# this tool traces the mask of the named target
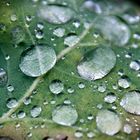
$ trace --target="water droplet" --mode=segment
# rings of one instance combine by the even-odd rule
[[[85,55],[85,56],[78,65],[77,67],[79,75],[83,78],[89,80],[93,80],[100,79],[104,77],[110,72],[113,67],[114,69],[114,67],[116,63],[116,56],[112,49],[108,47],[102,46],[104,47],[99,47],[95,49],[92,51],[91,51]]]
[[[102,110],[98,112],[96,119],[97,126],[99,130],[103,133],[107,134],[108,135],[113,135],[119,132],[121,128],[121,122],[119,116],[115,113],[111,111],[107,110]]]
[[[131,61],[129,67],[130,65],[130,68],[136,71],[138,71],[140,68],[140,63],[137,61]]]
[[[98,86],[98,91],[102,93],[106,91],[106,85],[103,84]]]
[[[130,84],[130,79],[128,77],[124,76],[122,76],[118,81],[118,85],[123,88],[125,89],[130,87],[131,83]]]
[[[121,106],[128,112],[134,114],[140,115],[140,93],[136,91],[131,91],[133,92],[129,92],[125,94],[120,103]]]
[[[112,103],[111,104],[115,102],[117,98],[114,93],[109,93],[109,95],[108,93],[106,97],[105,95],[104,101],[108,103]]]
[[[96,135],[92,132],[88,132],[87,135],[88,138],[92,138]]]
[[[2,68],[0,68],[0,87],[2,87],[6,85],[8,78],[6,71]]]
[[[132,133],[132,129],[131,125],[127,124],[125,124],[123,128],[123,131],[128,134],[131,134]]]
[[[41,22],[39,22],[38,24],[37,22],[37,27],[39,30],[43,30],[44,26],[45,25]]]
[[[12,20],[10,21],[14,21],[13,22],[17,20],[17,17],[14,13],[13,15],[11,15],[10,19]]]
[[[62,37],[63,37],[65,33],[65,29],[63,28],[56,28],[53,32],[54,35],[61,38]]]
[[[36,30],[35,33],[36,38],[38,39],[42,39],[44,36],[44,34],[42,30]]]
[[[0,23],[0,31],[6,31],[6,27],[4,23]]]
[[[12,34],[12,38],[14,42],[14,43],[18,44],[24,41],[25,37],[25,33],[22,27],[18,26],[17,26],[13,28],[11,32]]]
[[[76,35],[71,35],[67,36],[64,40],[64,44],[70,47],[74,46],[75,45],[79,42],[79,37]]]
[[[83,137],[83,133],[79,131],[76,131],[74,135],[75,135],[76,138],[80,138]]]
[[[81,82],[78,84],[79,89],[80,88],[81,89],[85,88],[85,84]]]
[[[21,119],[25,117],[26,115],[27,114],[23,111],[19,111],[17,116],[18,116],[19,119]]]
[[[70,8],[62,6],[53,5],[49,5],[49,6],[42,7],[39,11],[39,16],[40,16],[44,19],[51,23],[56,24],[62,24],[67,22],[73,18],[74,14],[74,13]]]
[[[13,92],[14,90],[14,86],[10,85],[9,86],[8,84],[7,89],[9,92]]]
[[[78,119],[78,115],[76,109],[71,106],[67,105],[61,105],[63,106],[58,106],[52,113],[52,120],[58,124],[66,126],[70,126],[76,123],[77,119]]]
[[[38,106],[34,106],[31,110],[30,112],[32,117],[35,118],[39,116],[41,114],[42,108]]]
[[[101,14],[102,12],[100,5],[99,5],[91,0],[86,0],[83,5],[83,7],[98,14]]]
[[[40,76],[44,74],[48,71],[55,65],[56,61],[56,55],[54,49],[51,47],[49,47],[45,45],[37,45],[23,52],[21,56],[21,61],[19,66],[22,72],[27,75],[32,77],[36,77]]]
[[[23,101],[25,105],[29,105],[31,102],[31,98],[27,98]]]
[[[80,21],[79,20],[75,20],[72,24],[77,28],[81,27],[80,26]]]
[[[7,104],[6,104],[8,108],[11,108],[9,109],[14,108],[18,105],[16,104],[18,104],[16,99],[15,98],[11,98],[7,100]]]
[[[67,90],[68,93],[73,93],[74,91],[75,90],[71,87],[70,86]]]
[[[95,19],[95,28],[102,33],[104,37],[108,40],[109,40],[115,44],[115,45],[119,46],[123,46],[123,45],[127,44],[128,40],[129,42],[130,35],[130,31],[128,27],[124,23],[120,21],[116,18],[112,16],[101,16],[103,17],[99,17]]]
[[[32,20],[32,16],[30,15],[28,15],[25,17],[27,22],[30,22]]]
[[[54,94],[58,94],[62,92],[64,89],[64,84],[59,80],[53,80],[49,86],[50,91]]]

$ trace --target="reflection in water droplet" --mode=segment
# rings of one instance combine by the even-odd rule
[[[101,47],[99,47],[88,53],[87,53],[78,65],[77,67],[79,75],[85,79],[88,80],[93,80],[100,79],[107,75],[115,65],[116,63],[116,56],[114,52],[113,52],[111,48],[103,46]]]
[[[64,89],[64,84],[59,80],[53,80],[49,86],[50,91],[54,94],[58,94],[62,92]]]
[[[63,28],[56,28],[53,32],[54,35],[61,38],[62,37],[63,37],[65,33],[65,29]]]
[[[131,91],[133,92],[129,92],[125,94],[120,103],[120,104],[126,111],[131,113],[134,114],[140,115],[140,93],[136,91]]]
[[[126,44],[127,44],[128,40],[129,42],[130,35],[130,31],[128,27],[124,23],[120,21],[116,18],[112,16],[104,16],[96,18],[94,22],[95,24],[95,28],[102,33],[104,37],[108,40],[109,40],[114,43],[114,44],[118,46],[122,46]]]
[[[108,135],[113,135],[119,132],[121,128],[121,122],[119,116],[115,113],[111,111],[107,110],[102,110],[100,111],[99,111],[98,115],[97,113],[96,121],[98,129],[103,133],[107,134]]]
[[[31,110],[30,112],[32,117],[35,118],[39,116],[41,114],[42,108],[38,106],[34,106]]]
[[[58,106],[52,113],[52,120],[58,124],[66,126],[70,126],[76,123],[77,119],[78,119],[78,115],[76,109],[71,106],[67,105],[61,105],[63,106]]]
[[[15,98],[11,98],[7,100],[7,104],[6,104],[8,108],[11,108],[9,109],[16,107],[17,105],[18,104],[16,99]]]
[[[71,36],[67,36],[64,40],[64,44],[70,47],[74,46],[75,45],[79,42],[79,37],[76,35],[69,35]]]
[[[74,13],[70,8],[62,6],[52,5],[48,5],[50,6],[47,6],[40,8],[39,12],[39,16],[51,23],[56,24],[62,24],[67,22],[73,18],[74,14]]]
[[[21,58],[20,64],[19,66],[22,72],[27,75],[32,77],[36,77],[40,76],[44,74],[48,71],[55,65],[56,61],[56,55],[54,49],[51,47],[46,46],[46,45],[41,44],[39,45],[33,46],[27,50],[22,53]]]
[[[7,82],[8,78],[6,71],[2,68],[0,68],[0,87],[5,86]]]

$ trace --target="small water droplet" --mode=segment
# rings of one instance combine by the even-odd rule
[[[70,47],[74,46],[75,45],[79,42],[79,37],[76,35],[71,35],[67,36],[64,40],[64,44]]]
[[[18,105],[16,104],[18,104],[16,99],[14,98],[10,98],[7,100],[7,104],[6,104],[8,108],[11,108],[9,109],[14,108]]]
[[[58,94],[62,92],[64,89],[64,84],[59,80],[53,80],[49,86],[50,91],[54,94]]]
[[[13,22],[17,20],[17,17],[14,13],[13,15],[11,15],[10,19],[12,20],[10,21],[14,21]]]
[[[42,108],[38,106],[34,106],[31,110],[30,112],[32,117],[34,118],[38,117],[41,113],[42,112]]]
[[[53,33],[54,35],[61,38],[62,37],[63,37],[65,33],[65,29],[63,28],[59,28],[61,27],[57,28],[53,31]]]
[[[131,61],[129,67],[130,65],[130,68],[136,71],[140,70],[140,62],[136,61]]]
[[[14,90],[14,86],[10,85],[9,86],[8,84],[7,89],[9,92],[13,92]]]
[[[123,131],[128,134],[131,134],[132,132],[132,128],[130,124],[125,124],[123,128]]]
[[[85,84],[81,82],[78,84],[79,89],[80,88],[81,89],[85,88]]]
[[[105,95],[104,101],[107,103],[110,103],[111,104],[115,102],[117,98],[114,93],[108,93],[106,97]]]
[[[130,79],[126,76],[122,76],[118,81],[118,85],[121,87],[125,89],[130,87],[131,83],[130,84]]]
[[[2,68],[0,68],[0,87],[2,87],[6,85],[8,78],[6,71]]]
[[[78,138],[82,138],[83,137],[83,133],[80,131],[76,131],[74,134],[75,137]]]

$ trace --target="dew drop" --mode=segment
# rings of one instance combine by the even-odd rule
[[[126,93],[122,99],[121,100],[120,105],[128,112],[133,114],[140,115],[140,93],[136,91],[133,91]]]
[[[128,134],[131,134],[132,132],[132,128],[130,124],[125,124],[123,128],[123,131]]]
[[[10,85],[9,86],[8,84],[7,89],[9,92],[13,92],[14,90],[14,86]]]
[[[49,86],[50,91],[54,94],[58,94],[62,92],[64,89],[64,84],[59,80],[53,80]]]
[[[55,123],[66,126],[70,126],[76,123],[77,119],[78,119],[78,115],[76,109],[69,105],[61,105],[63,106],[58,106],[52,113],[52,119]]]
[[[53,48],[49,47],[46,45],[37,45],[35,46],[34,46],[27,50],[22,53],[21,58],[20,64],[19,66],[22,72],[27,75],[32,77],[36,77],[40,76],[44,74],[48,71],[55,65],[56,61],[56,56],[55,52]]]
[[[86,54],[82,60],[80,62],[77,67],[79,75],[83,78],[87,80],[93,80],[100,79],[104,77],[110,72],[113,67],[114,69],[114,67],[116,63],[116,56],[112,49],[108,47],[102,46],[104,47],[99,47],[93,50]]]
[[[63,37],[65,33],[65,29],[63,28],[56,28],[53,32],[54,35],[61,38],[62,37]]]
[[[38,106],[34,106],[31,110],[30,112],[32,117],[35,118],[39,116],[41,114],[42,108]]]
[[[114,93],[110,93],[106,96],[105,96],[104,100],[106,103],[110,103],[111,104],[115,102],[117,98]]]
[[[106,135],[111,135],[111,136],[119,132],[121,128],[121,121],[118,115],[115,113],[111,111],[107,110],[102,110],[98,112],[96,119],[97,126],[99,130],[103,133],[108,134]]]
[[[50,5],[40,8],[39,12],[39,16],[40,16],[44,19],[51,23],[56,24],[62,24],[67,22],[73,18],[74,14],[74,13],[70,8],[62,6],[53,5]]]
[[[76,131],[74,135],[75,135],[76,138],[82,138],[83,137],[83,133],[80,131]]]
[[[126,44],[127,44],[128,40],[129,42],[130,35],[130,31],[128,27],[124,23],[120,21],[116,18],[112,16],[105,16],[103,17],[99,17],[95,19],[95,28],[103,34],[104,38],[105,38],[110,41],[114,43],[114,44],[118,46],[122,46]]]
[[[131,83],[130,84],[130,79],[128,77],[125,76],[121,77],[118,81],[118,85],[123,88],[125,89],[130,87]]]
[[[12,20],[10,21],[14,21],[13,22],[17,20],[17,17],[14,13],[13,15],[11,15],[10,19]]]
[[[79,37],[76,35],[71,35],[67,36],[64,40],[64,44],[70,47],[74,46],[75,45],[79,42]]]
[[[18,105],[16,104],[18,104],[16,99],[14,98],[10,98],[7,100],[7,104],[6,104],[9,109],[14,108]]]
[[[2,87],[6,85],[8,78],[6,71],[2,68],[0,68],[0,87]]]
[[[19,111],[17,116],[18,116],[19,119],[21,119],[25,117],[26,115],[27,114],[23,111]]]
[[[130,68],[136,71],[140,70],[140,63],[137,61],[131,61],[129,67],[130,65]]]

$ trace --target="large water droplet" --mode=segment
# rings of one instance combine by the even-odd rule
[[[20,65],[19,66],[22,72],[27,75],[32,77],[36,77],[40,76],[44,74],[48,71],[55,65],[56,61],[56,56],[55,52],[53,48],[49,47],[46,45],[37,45],[29,49],[22,53]]]
[[[78,67],[77,65],[78,72],[81,76],[82,77],[85,79],[89,80],[93,80],[100,79],[107,75],[115,65],[116,63],[116,56],[112,49],[108,47],[102,46],[97,48],[92,51],[91,51],[85,55],[85,56],[78,65]]]
[[[114,43],[114,44],[118,46],[122,46],[126,44],[129,40],[130,36],[130,31],[128,27],[123,23],[116,18],[112,16],[103,16],[105,17],[100,17],[96,18],[94,22],[95,22],[95,28],[102,33],[104,37],[108,40],[109,40]]]
[[[111,111],[107,110],[102,110],[100,111],[99,111],[98,115],[97,113],[96,121],[98,129],[103,133],[107,134],[108,135],[113,135],[119,132],[121,128],[121,122],[119,116],[115,113]]]
[[[0,68],[0,87],[3,86],[5,86],[7,82],[8,77],[6,71],[2,68]]]
[[[59,80],[53,80],[49,86],[50,91],[54,94],[58,94],[62,92],[64,89],[64,84]]]
[[[58,124],[66,126],[70,126],[76,123],[78,116],[76,109],[71,106],[67,105],[61,105],[63,106],[58,106],[52,113],[52,120]]]
[[[67,22],[73,18],[74,14],[74,13],[70,8],[62,6],[53,5],[49,5],[49,6],[42,7],[39,11],[39,15],[44,19],[51,23],[56,24],[62,24]]]
[[[133,92],[129,92],[125,94],[120,103],[121,106],[128,112],[134,114],[140,115],[140,93],[136,91],[131,91]]]

